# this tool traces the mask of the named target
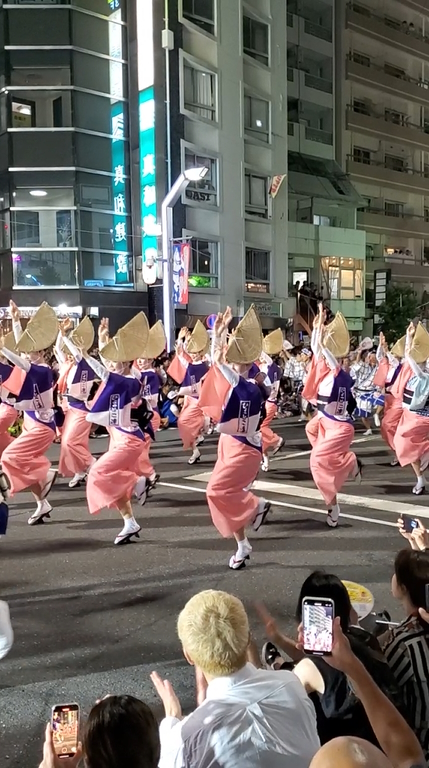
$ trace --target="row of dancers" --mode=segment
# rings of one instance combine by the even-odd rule
[[[89,354],[96,333],[88,317],[73,329],[69,320],[58,322],[55,312],[44,302],[23,331],[18,307],[11,301],[12,332],[1,339],[0,438],[1,468],[0,487],[9,498],[26,489],[33,494],[37,506],[27,522],[32,526],[48,520],[53,510],[48,498],[58,474],[68,477],[72,488],[85,482],[89,513],[96,514],[105,508],[118,510],[123,525],[114,542],[117,546],[139,536],[141,528],[134,516],[133,503],[143,506],[159,479],[149,455],[160,421],[157,402],[161,383],[153,362],[165,349],[165,334],[160,321],[150,328],[146,316],[141,312],[110,338],[107,320],[101,320],[98,336],[99,359]],[[177,423],[184,448],[191,451],[190,463],[200,461],[199,440],[214,423],[219,434],[217,459],[205,493],[214,526],[222,536],[235,539],[236,550],[229,560],[230,569],[243,569],[253,551],[246,530],[259,530],[270,512],[271,504],[251,491],[261,465],[283,448],[284,440],[271,429],[282,371],[275,361],[285,344],[280,328],[263,338],[259,317],[253,305],[233,331],[229,329],[233,316],[230,308],[217,316],[211,338],[199,320],[191,334],[186,328],[180,332],[175,356],[167,372],[178,384],[173,396],[180,394],[185,401]],[[339,312],[328,325],[322,305],[315,321],[311,339],[312,358],[306,373],[303,396],[317,411],[305,428],[311,445],[310,470],[327,507],[327,525],[336,528],[340,514],[338,495],[347,478],[361,480],[362,464],[350,449],[354,434],[354,414],[360,393],[355,380],[342,364],[351,346],[346,321]],[[429,462],[429,375],[424,368],[429,355],[429,335],[423,326],[410,324],[405,336],[389,350],[382,334],[377,352],[377,369],[372,381],[383,397],[384,415],[380,431],[401,466],[411,464],[416,475],[415,495],[425,492],[424,471]],[[89,450],[89,434],[93,423],[106,427],[110,438],[107,451],[96,461]],[[60,426],[62,433],[59,470],[53,468],[46,454]],[[15,439],[7,432],[19,410],[24,413],[22,434]],[[60,367],[57,382],[47,359],[52,344]]]

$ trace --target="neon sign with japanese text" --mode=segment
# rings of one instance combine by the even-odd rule
[[[126,191],[124,126],[124,106],[122,102],[118,102],[112,106],[111,118],[112,148],[113,194],[114,214],[113,219],[114,261],[115,284],[122,284],[130,282],[128,250],[128,245]]]
[[[155,124],[155,109],[154,88],[150,87],[139,93],[139,127],[140,149],[140,182],[142,229],[142,262],[156,262],[157,252],[157,239],[154,233],[157,221],[156,188]]]

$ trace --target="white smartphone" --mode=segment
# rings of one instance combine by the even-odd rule
[[[315,655],[322,656],[331,655],[333,642],[334,603],[332,599],[326,598],[304,597],[302,605],[302,617],[304,641],[304,652],[308,655]]]
[[[51,725],[53,734],[53,740],[55,752],[59,759],[72,757],[76,754],[78,746],[79,730],[79,705],[76,703],[56,705],[52,707]]]

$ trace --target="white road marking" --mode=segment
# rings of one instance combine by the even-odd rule
[[[270,463],[288,459],[296,458],[308,455],[311,453],[311,447],[310,449],[303,451],[291,454],[282,454],[281,452],[277,455],[274,458],[270,459]],[[351,443],[354,444],[368,442],[373,441],[375,436],[368,437],[364,437],[355,439]]]
[[[394,501],[390,498],[378,498],[362,496],[356,496],[340,493],[338,497],[339,504],[347,504],[377,510],[383,512],[399,514],[404,513],[429,518],[429,507],[425,507],[415,504]],[[266,481],[267,480],[256,480],[252,486],[256,490],[289,496],[302,497],[318,501],[323,501],[322,497],[318,490],[314,488],[283,483]],[[211,477],[211,473],[203,473],[186,477],[183,479],[207,483]]]
[[[364,522],[369,522],[380,525],[397,528],[396,523],[388,522],[388,521],[375,518],[359,516],[360,515],[349,514],[341,512],[340,519],[352,519]],[[323,510],[311,507],[278,501],[273,502],[275,507],[280,506],[307,512],[311,512],[321,514],[326,517],[326,510]],[[159,482],[158,485],[168,487],[180,489],[200,493],[205,493],[205,489],[179,484],[163,482]]]

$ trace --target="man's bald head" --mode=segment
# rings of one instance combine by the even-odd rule
[[[310,768],[392,768],[392,765],[386,756],[380,750],[370,743],[360,738],[348,737],[339,737],[325,744],[315,755],[310,765]]]

